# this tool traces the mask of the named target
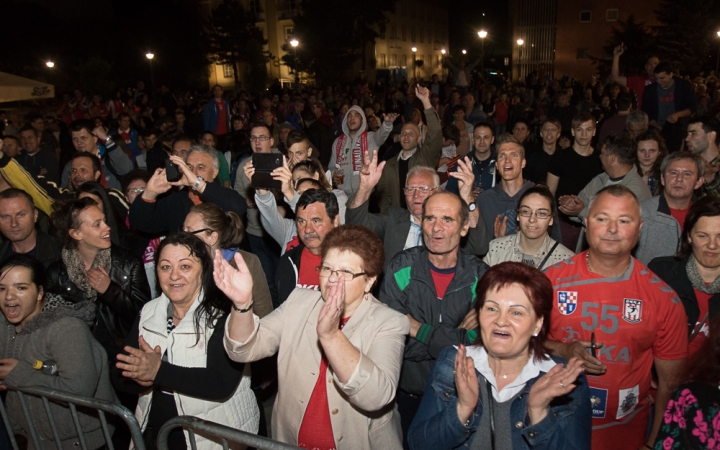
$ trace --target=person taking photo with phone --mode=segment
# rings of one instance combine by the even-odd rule
[[[177,177],[170,177],[173,166],[167,165],[165,169],[156,169],[141,196],[136,197],[130,208],[129,218],[131,227],[142,232],[157,235],[169,234],[182,229],[185,218],[193,205],[207,202],[215,204],[226,212],[234,212],[241,217],[245,216],[247,208],[245,200],[236,191],[221,186],[213,182],[218,173],[219,163],[217,153],[213,148],[202,145],[192,145],[183,159],[178,156],[170,156],[169,161],[177,168]],[[176,190],[171,189],[178,186]]]

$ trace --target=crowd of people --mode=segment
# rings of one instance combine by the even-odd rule
[[[450,71],[447,79],[356,81],[348,85],[283,87],[277,81],[260,95],[240,89],[227,93],[218,84],[207,93],[147,89],[142,82],[104,97],[75,90],[56,103],[26,111],[0,111],[0,380],[11,428],[0,427],[0,448],[9,434],[30,439],[24,410],[46,417],[39,398],[21,406],[16,390],[37,385],[122,404],[135,412],[147,448],[154,448],[162,424],[179,415],[189,415],[309,449],[636,449],[717,448],[720,443],[720,241],[720,82],[714,74],[691,79],[652,55],[637,76],[620,74],[623,45],[615,49],[611,77],[584,83],[567,78],[555,80],[539,69],[519,83],[477,73],[474,62],[445,60]],[[63,448],[80,445],[73,424],[80,422],[88,449],[106,445],[100,419],[87,410],[73,417],[66,405],[51,404]],[[191,448],[188,432],[178,428],[168,436],[170,449]],[[112,425],[115,447],[129,445],[129,431],[120,423]],[[197,449],[221,448],[217,437],[197,434]],[[38,438],[50,449],[56,437],[50,426],[41,426]],[[262,405],[274,397],[270,421]]]

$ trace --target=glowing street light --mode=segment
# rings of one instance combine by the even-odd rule
[[[294,55],[294,66],[295,78],[295,89],[298,89],[299,83],[299,72],[298,68],[297,49],[299,42],[297,39],[292,39],[289,44],[293,47]]]
[[[483,73],[484,75],[484,40],[487,36],[488,34],[486,30],[480,30],[479,32],[478,30],[478,35],[481,39],[481,46],[482,50],[481,57],[481,77]]]
[[[463,56],[464,55],[468,53],[467,52],[464,48],[462,51]]]
[[[411,49],[411,50],[413,53],[414,76],[417,81],[417,66],[416,61],[417,63],[416,57],[417,47],[413,46]]]
[[[720,68],[720,48],[719,46],[718,53],[718,59],[716,63],[716,72],[715,70],[716,77],[718,73]],[[720,36],[720,31],[717,31],[717,34],[719,38]]]
[[[523,39],[519,39],[516,41],[519,46],[522,46],[524,44],[524,40]]]
[[[47,60],[46,65],[49,68],[53,68],[55,65],[56,64],[52,61],[48,61]]]
[[[444,49],[445,48],[441,49],[441,54],[445,55],[446,54],[446,50]]]
[[[153,95],[155,91],[155,84],[154,79],[153,66],[152,62],[154,58],[155,54],[151,52],[147,52],[145,55],[149,62],[151,75],[151,81],[153,89]]]

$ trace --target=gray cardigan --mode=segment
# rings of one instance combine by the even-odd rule
[[[672,256],[679,250],[681,239],[682,227],[672,215],[664,195],[660,194],[641,203],[641,218],[643,222],[638,243],[635,252],[635,257],[647,266],[651,260],[657,257]]]
[[[103,348],[93,337],[86,323],[94,318],[95,306],[91,301],[69,306],[58,296],[47,294],[48,301],[41,313],[29,321],[18,334],[15,330],[15,326],[7,322],[4,315],[0,316],[0,357],[19,359],[18,363],[3,382],[10,388],[24,388],[34,386],[51,388],[82,396],[118,403],[110,383],[108,358]],[[64,449],[80,448],[69,407],[51,402],[50,405]],[[28,406],[34,417],[42,448],[55,448],[53,436],[42,401],[35,397],[29,397]],[[95,449],[105,444],[100,422],[97,417],[78,410],[79,419],[89,449]],[[30,440],[29,449],[33,447],[17,393],[10,391],[7,396],[6,405],[14,433],[24,435]],[[58,374],[47,375],[31,367],[35,360],[47,361],[51,359],[58,363]]]

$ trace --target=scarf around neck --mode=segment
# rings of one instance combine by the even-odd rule
[[[693,254],[691,254],[686,264],[686,271],[693,288],[704,293],[713,295],[719,293],[720,293],[720,277],[716,277],[714,281],[708,285],[705,284],[702,277],[699,272],[697,265],[698,264]]]
[[[97,297],[97,292],[89,284],[83,260],[78,250],[74,249],[62,248],[62,259],[66,267],[69,279],[74,284],[85,293],[87,298],[95,301]],[[111,267],[111,248],[99,250],[91,266],[91,269],[96,269],[101,266],[109,275]]]

